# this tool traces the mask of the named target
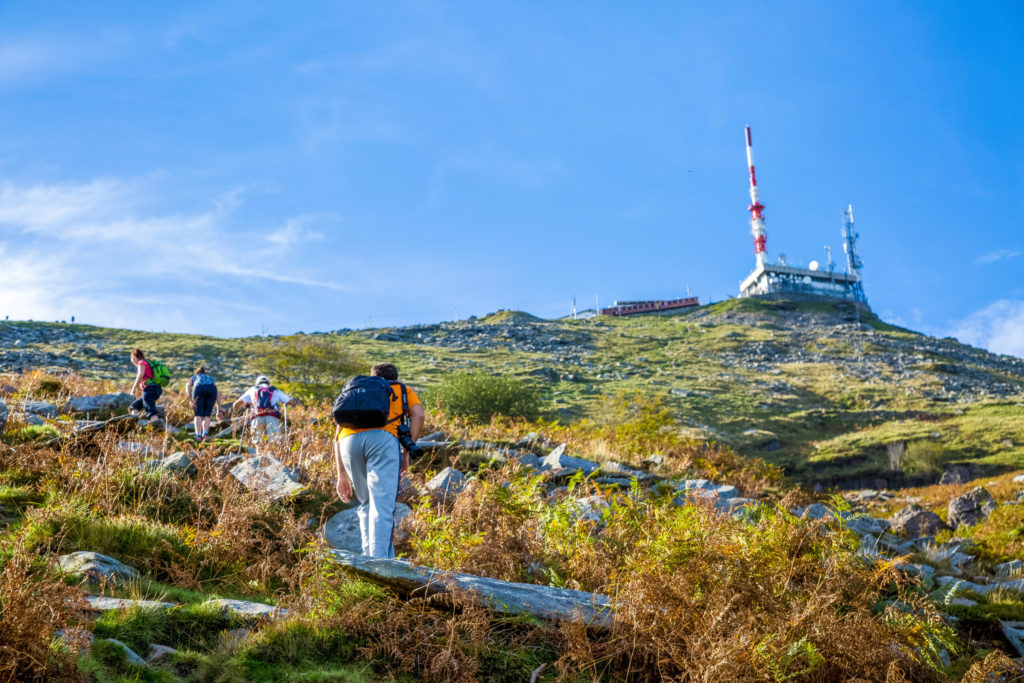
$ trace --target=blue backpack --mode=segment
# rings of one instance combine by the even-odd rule
[[[388,380],[381,377],[357,376],[346,384],[333,403],[332,412],[335,422],[342,427],[360,429],[385,427],[390,421],[391,403],[394,393]]]

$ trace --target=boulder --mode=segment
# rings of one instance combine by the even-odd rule
[[[636,470],[618,462],[610,461],[601,464],[598,474],[603,476],[620,477],[628,479],[636,478],[642,481],[653,478],[653,476],[641,471]]]
[[[130,454],[136,454],[142,456],[163,455],[148,445],[136,442],[121,441],[117,443],[117,449]]]
[[[520,451],[509,455],[509,460],[514,461],[525,467],[528,467],[534,469],[541,469],[541,460],[535,454],[525,451]]]
[[[1024,483],[1024,474],[1021,474],[1017,475],[1012,479],[1013,483]]]
[[[244,485],[251,491],[264,493],[271,502],[278,502],[291,499],[309,492],[307,488],[297,480],[296,471],[292,468],[287,467],[277,459],[268,455],[262,455],[249,458],[236,465],[230,470],[230,474]]]
[[[0,436],[4,433],[9,412],[6,402],[0,397]]]
[[[188,455],[182,451],[180,451],[165,458],[158,460],[149,460],[139,466],[146,471],[164,471],[175,474],[195,475],[198,471]]]
[[[940,485],[964,484],[970,481],[970,473],[967,467],[961,466],[954,466],[944,471],[939,481]]]
[[[1024,622],[1020,621],[1002,621],[1001,619],[1000,623],[1003,634],[1013,647],[1018,656],[1024,657]]]
[[[167,646],[151,643],[145,660],[147,664],[154,665],[171,656],[178,653],[178,650]]]
[[[362,541],[356,506],[335,514],[325,524],[323,530],[323,536],[326,542],[330,547],[355,553],[362,553]],[[394,515],[394,523],[396,531],[401,522],[412,510],[404,503],[396,503]]]
[[[110,638],[105,640],[114,646],[123,653],[124,658],[127,663],[135,666],[148,667],[148,664],[136,653],[128,646],[124,643],[116,639]]]
[[[92,611],[105,612],[113,610],[125,610],[137,608],[142,609],[167,609],[177,607],[178,604],[151,600],[120,598],[104,596],[87,596],[86,599],[89,604]]]
[[[574,520],[583,520],[596,523],[601,522],[603,510],[609,506],[608,502],[600,496],[595,495],[582,498],[574,499],[575,509],[571,515]]]
[[[997,504],[987,490],[982,487],[976,487],[970,491],[950,501],[947,512],[949,523],[954,529],[963,526],[972,526],[988,517],[996,508]]]
[[[203,606],[222,610],[223,612],[250,618],[269,618],[288,613],[285,609],[262,603],[230,599],[211,599],[204,602]]]
[[[55,418],[58,414],[58,407],[51,403],[43,401],[24,401],[23,406],[24,412],[47,418]]]
[[[563,443],[550,452],[549,455],[541,460],[541,468],[546,471],[560,474],[564,473],[579,472],[588,475],[599,469],[601,465],[595,462],[565,455],[566,445]]]
[[[135,399],[131,394],[122,392],[93,396],[83,396],[70,398],[64,407],[63,412],[72,414],[81,413],[114,413],[126,410]]]
[[[21,422],[29,426],[41,426],[46,424],[46,421],[41,417],[32,413],[24,413],[19,416]]]
[[[138,571],[114,558],[98,553],[86,551],[80,551],[60,556],[57,565],[61,570],[69,574],[80,576],[92,582],[109,581],[118,581],[136,578],[140,575]]]
[[[890,528],[890,524],[887,520],[876,518],[866,514],[854,515],[845,520],[847,528],[860,535],[870,534],[879,535],[884,533]]]
[[[556,622],[582,622],[591,628],[600,629],[609,628],[613,618],[613,602],[607,596],[570,589],[532,584],[510,582],[460,573],[413,566],[405,560],[372,558],[343,550],[333,550],[332,554],[337,563],[363,579],[388,587],[401,596],[415,596],[423,599],[455,591],[465,599],[475,601],[498,614],[514,616],[525,615]]]
[[[905,507],[893,515],[889,521],[894,532],[910,537],[933,536],[940,531],[948,527],[936,513],[923,509],[920,505],[912,504]]]
[[[820,503],[814,503],[804,508],[798,512],[794,510],[794,514],[803,519],[813,520],[830,519],[835,519],[835,512],[832,508]]]
[[[997,577],[1004,578],[1018,577],[1024,574],[1024,560],[1016,559],[995,565],[993,568],[994,573]]]
[[[909,576],[914,577],[919,579],[924,586],[930,586],[933,580],[935,573],[935,569],[928,565],[911,563],[897,564],[898,569]]]
[[[446,467],[426,483],[426,488],[432,496],[442,501],[453,499],[464,488],[466,481],[466,475],[451,467]]]

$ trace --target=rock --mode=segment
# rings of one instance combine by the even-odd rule
[[[602,522],[602,511],[609,506],[608,502],[600,496],[595,495],[573,500],[576,508],[571,516],[575,520],[583,520],[596,523]]]
[[[1024,474],[1020,474],[1015,476],[1012,480],[1015,483],[1024,483]]]
[[[286,614],[287,610],[262,603],[229,599],[211,599],[204,602],[203,605],[211,608],[220,609],[225,612],[249,618],[269,618]]]
[[[425,452],[443,451],[453,447],[455,444],[450,441],[445,441],[424,439],[420,439],[415,443]]]
[[[925,585],[930,585],[935,574],[935,569],[929,565],[909,563],[897,565],[899,570],[910,576],[920,579],[921,583]]]
[[[998,564],[993,567],[994,574],[998,577],[1005,578],[1017,577],[1024,573],[1024,560],[1017,559]]]
[[[20,421],[29,426],[41,426],[46,424],[46,421],[38,415],[30,413],[25,413],[20,416]]]
[[[880,535],[886,532],[890,527],[890,523],[886,520],[873,517],[869,515],[864,514],[852,516],[845,520],[847,528],[862,536],[866,534]]]
[[[356,506],[341,511],[330,518],[325,524],[323,530],[323,537],[330,547],[355,553],[362,553],[362,541]],[[394,515],[394,523],[396,532],[402,520],[412,511],[404,503],[396,503]]]
[[[156,664],[165,659],[173,655],[178,653],[178,650],[167,646],[151,643],[145,660],[147,664],[152,665]]]
[[[438,441],[438,442],[446,440],[445,433],[438,431],[421,437],[421,440],[426,441]]]
[[[140,577],[138,571],[114,558],[98,553],[86,551],[79,551],[60,556],[57,565],[61,570],[69,574],[80,576],[92,582],[109,581],[121,581]]]
[[[1006,448],[1013,448],[1015,447],[1015,443],[1013,439],[1004,439],[1001,443],[1002,446]]]
[[[426,483],[426,488],[432,496],[442,501],[453,499],[464,488],[467,476],[451,467],[446,467]]]
[[[959,597],[955,597],[947,601],[947,604],[951,605],[967,607],[972,607],[978,605],[977,601],[966,598]]]
[[[600,464],[592,461],[565,455],[566,445],[564,443],[552,450],[550,454],[541,460],[541,468],[546,471],[552,472],[565,473],[576,471],[582,471],[584,475],[589,475],[600,468]]]
[[[646,480],[652,478],[652,476],[638,470],[633,469],[623,464],[613,461],[609,461],[601,464],[598,473],[602,475],[614,477],[621,477],[629,479],[636,478],[642,480]]]
[[[4,433],[7,421],[9,410],[6,403],[3,398],[0,398],[0,436]]]
[[[199,472],[188,455],[184,451],[179,451],[167,457],[160,461],[160,468],[171,473],[193,475]]]
[[[70,627],[66,629],[62,628],[55,631],[54,636],[60,639],[64,645],[82,655],[88,655],[94,640],[93,633],[83,628]]]
[[[56,418],[58,414],[58,407],[52,403],[41,401],[25,401],[23,404],[23,411],[46,418]]]
[[[113,644],[122,652],[127,663],[135,666],[148,667],[148,664],[141,657],[125,644],[117,639],[110,638],[105,641],[112,644]]]
[[[819,520],[821,519],[834,518],[835,514],[833,510],[824,504],[818,503],[813,503],[802,510],[798,516],[802,519]]]
[[[1004,635],[1016,651],[1019,656],[1024,656],[1024,622],[1020,621],[1002,621],[1001,619],[1000,623],[1002,631]]]
[[[541,460],[533,453],[522,451],[509,456],[509,460],[517,462],[521,465],[527,467],[534,469],[541,469]]]
[[[265,493],[271,502],[279,502],[309,493],[308,488],[298,482],[295,469],[286,467],[277,459],[268,455],[262,455],[249,458],[234,466],[230,471],[231,475],[252,491]]]
[[[10,345],[14,348],[20,348],[24,347],[24,343],[21,339],[17,339]]]
[[[664,464],[664,457],[660,454],[652,454],[645,459],[642,463],[643,467],[648,470],[660,467]]]
[[[332,554],[337,562],[362,578],[390,588],[403,596],[414,594],[418,597],[428,597],[456,590],[468,599],[475,600],[496,613],[506,615],[527,615],[556,622],[581,621],[590,628],[606,628],[611,624],[613,604],[607,596],[575,590],[532,584],[510,582],[466,574],[415,567],[405,560],[371,558],[342,550],[333,550]]]
[[[102,612],[116,610],[137,608],[144,609],[164,609],[176,607],[178,604],[151,600],[138,599],[117,598],[104,596],[87,596],[86,599],[93,611]]]
[[[222,467],[229,468],[244,460],[243,456],[237,453],[233,453],[228,455],[212,457],[211,463]]]
[[[952,583],[956,583],[955,593],[970,591],[979,595],[985,595],[999,588],[999,584],[991,584],[983,585],[949,576],[936,576],[935,581],[938,585],[944,587]]]
[[[968,468],[963,466],[955,466],[944,471],[939,481],[939,485],[963,484],[970,481],[970,474]]]
[[[956,528],[962,526],[971,526],[983,520],[996,509],[997,504],[987,490],[982,487],[976,487],[970,491],[950,501],[947,516],[951,527]]]
[[[948,527],[936,513],[923,509],[920,505],[913,504],[905,507],[896,513],[889,521],[894,532],[911,537],[931,536]]]
[[[131,394],[123,392],[94,396],[71,397],[64,407],[63,412],[72,414],[79,413],[114,413],[126,410],[135,399]]]
[[[147,445],[136,442],[121,441],[117,443],[117,449],[130,454],[137,454],[142,456],[157,455],[161,455],[156,450]]]

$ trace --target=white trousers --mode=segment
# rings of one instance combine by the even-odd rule
[[[400,479],[401,449],[397,438],[388,432],[380,429],[374,429],[346,436],[339,444],[342,462],[351,481],[354,493],[359,505],[357,511],[360,526],[363,554],[377,558],[391,558],[395,556],[393,544],[394,514]]]

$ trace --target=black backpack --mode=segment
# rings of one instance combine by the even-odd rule
[[[388,380],[381,377],[357,376],[346,384],[334,401],[332,412],[335,422],[342,427],[361,429],[385,427],[388,423],[391,409],[391,401],[394,393]]]

